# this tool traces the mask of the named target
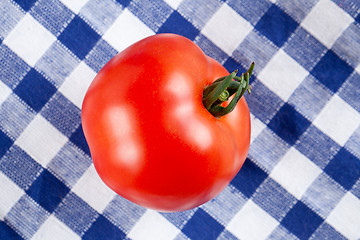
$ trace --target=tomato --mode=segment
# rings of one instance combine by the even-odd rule
[[[220,63],[205,55],[199,47],[185,37],[173,34],[158,34],[141,40],[119,53],[104,66],[92,82],[84,98],[82,109],[82,121],[84,134],[89,146],[94,165],[101,179],[115,192],[125,198],[144,207],[167,212],[188,210],[209,201],[220,193],[236,175],[246,159],[250,143],[250,118],[248,106],[244,97],[233,101],[238,104],[234,110],[223,116],[219,115],[237,92],[236,87],[241,88],[242,95],[248,86],[244,81],[244,76],[235,78],[236,71],[230,75]],[[214,95],[215,90],[210,90],[227,80],[226,89],[232,97],[227,96],[222,100],[215,99],[209,100],[209,92]],[[249,70],[246,75],[248,84]],[[211,85],[216,79],[220,80]],[[206,96],[204,89],[208,89]],[[223,96],[226,92],[221,90]],[[206,100],[208,107],[204,106]]]

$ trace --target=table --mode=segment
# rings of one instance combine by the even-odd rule
[[[196,239],[360,239],[360,2],[356,0],[225,0],[117,0],[0,0],[0,239]],[[166,32],[177,33],[195,42],[205,53],[218,61],[229,71],[236,69],[243,71],[255,60],[256,66],[250,82],[253,88],[252,96],[245,96],[251,111],[252,137],[248,158],[243,167],[231,183],[219,196],[198,208],[178,213],[162,213],[140,207],[115,194],[101,182],[93,166],[89,149],[83,135],[80,113],[83,96],[95,75],[110,58],[134,42],[148,36]]]

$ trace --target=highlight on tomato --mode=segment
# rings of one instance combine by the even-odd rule
[[[81,115],[84,134],[89,146],[94,165],[99,175],[106,185],[121,196],[141,206],[164,212],[182,211],[194,208],[214,198],[226,187],[239,171],[247,156],[250,144],[250,133],[251,127],[249,110],[246,100],[242,97],[246,91],[250,92],[249,79],[254,67],[254,62],[248,71],[237,77],[237,71],[229,73],[220,63],[205,55],[199,47],[187,38],[174,34],[158,34],[146,38],[135,43],[112,58],[100,71],[91,84],[84,98]]]

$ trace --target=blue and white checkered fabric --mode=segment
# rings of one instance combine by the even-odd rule
[[[244,240],[271,239],[360,239],[360,0],[118,0],[0,0],[0,239],[67,239],[146,239],[240,239]],[[132,43],[147,36],[170,31],[188,37],[201,47],[205,53],[219,61],[230,71],[239,68],[242,72],[253,60],[257,64],[252,78],[253,94],[246,97],[251,111],[252,123],[252,141],[248,158],[240,172],[226,189],[215,199],[193,210],[177,213],[161,213],[139,207],[117,195],[105,186],[96,174],[82,130],[80,115],[83,96],[94,76],[109,59]]]

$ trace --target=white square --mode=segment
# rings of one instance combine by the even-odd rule
[[[43,223],[43,224],[30,240],[65,240],[63,239],[70,240],[80,240],[81,238],[74,232],[62,222],[52,215]]]
[[[161,215],[155,211],[151,210],[147,210],[143,216],[142,216],[131,230],[128,237],[134,240],[141,240],[145,239],[150,240],[165,240],[174,239],[180,231],[178,228],[177,228]]]
[[[204,35],[212,41],[227,54],[231,55],[232,53],[240,44],[251,31],[254,27],[252,25],[238,14],[230,7],[226,4],[223,4],[219,9],[206,24],[202,32]]]
[[[173,9],[177,9],[183,0],[164,0],[166,3],[170,5]]]
[[[246,204],[243,207],[235,216],[230,222],[226,228],[235,236],[243,240],[262,240],[267,238],[271,233],[279,224],[278,222],[262,209],[258,206],[251,200],[248,200]]]
[[[103,38],[119,52],[136,42],[155,33],[136,17],[128,10],[126,8],[118,18],[117,18],[113,24],[104,35]]]
[[[62,147],[66,143],[68,139],[59,131],[54,127],[45,119],[41,115],[37,115],[34,119],[26,128],[16,141],[15,143],[28,153],[35,160],[45,168],[48,164]]]
[[[12,91],[10,88],[1,81],[0,82],[0,105],[8,98]]]
[[[329,0],[320,0],[312,9],[308,15],[305,18],[301,24],[304,28],[321,42],[328,48],[330,49],[337,39],[342,33],[354,20],[354,19],[339,7],[333,2]]]
[[[360,125],[360,114],[347,103],[338,96],[334,95],[323,109],[315,119],[313,123],[318,128],[329,136],[336,142],[342,146],[346,143],[353,133]]]
[[[4,220],[4,218],[10,210],[12,206],[16,204],[21,197],[21,196],[25,194],[25,192],[20,188],[12,181],[0,171],[0,187],[2,194],[0,194],[0,220]]]
[[[306,157],[294,148],[291,148],[284,156],[271,172],[270,176],[288,191],[292,194],[299,200],[311,184],[318,176],[322,171],[319,167],[318,167]]]
[[[93,164],[91,165],[75,185],[72,190],[74,192],[88,203],[92,207],[100,213],[104,212],[103,211],[113,198],[117,194],[110,189],[110,188],[106,186],[100,178],[95,169]]]
[[[292,94],[309,73],[300,65],[292,58],[285,53],[281,48],[273,57],[264,68],[260,73],[258,77],[261,82],[271,90],[276,93],[279,97],[285,101],[287,101]]]
[[[251,120],[251,143],[253,142],[255,138],[259,135],[266,126],[262,121],[257,118],[252,114],[250,114]]]
[[[63,84],[60,86],[59,91],[66,97],[70,100],[78,107],[81,109],[82,103],[85,96],[87,90],[96,75],[96,72],[94,71],[87,65],[83,62],[81,62],[74,70],[65,80]]]
[[[62,3],[76,14],[80,12],[81,8],[90,0],[61,0]]]
[[[349,239],[360,239],[360,200],[352,194],[349,191],[338,204],[326,220],[326,221],[342,234]]]
[[[24,18],[19,22],[4,40],[4,43],[13,51],[23,59],[27,63],[31,66],[34,67],[36,63],[57,38],[49,32],[46,28],[39,23],[30,15],[26,14]]]

